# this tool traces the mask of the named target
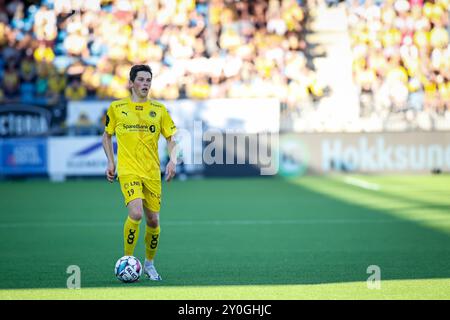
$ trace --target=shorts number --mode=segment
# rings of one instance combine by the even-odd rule
[[[150,132],[154,133],[156,130],[154,125],[150,125],[149,130],[150,128]]]
[[[126,192],[128,192],[128,196],[132,196],[134,193],[134,189],[131,189]]]

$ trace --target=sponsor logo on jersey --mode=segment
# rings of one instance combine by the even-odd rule
[[[127,124],[123,124],[123,128],[129,131],[147,131],[149,130],[149,126],[148,125],[132,124],[131,125]]]
[[[128,113],[129,112],[122,111],[123,115],[124,113],[126,117]]]

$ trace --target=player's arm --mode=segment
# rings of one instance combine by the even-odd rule
[[[108,163],[106,171],[106,177],[108,181],[112,182],[114,181],[115,173],[115,165],[113,148],[112,139],[112,135],[106,132],[105,131],[102,138],[102,142],[104,150],[108,160]]]
[[[111,104],[106,113],[105,130],[102,138],[102,142],[105,153],[107,157],[108,162],[106,172],[106,177],[108,181],[113,182],[115,175],[115,164],[113,147],[112,140],[112,136],[115,132],[115,128],[116,124],[113,104]]]
[[[163,111],[161,119],[161,131],[164,137],[166,138],[169,158],[169,161],[166,166],[165,175],[166,175],[165,180],[168,182],[175,176],[176,172],[177,157],[178,153],[177,145],[175,136],[177,129],[174,123],[167,110],[167,109],[163,108]]]
[[[176,139],[175,139],[174,135],[172,135],[167,138],[166,137],[168,151],[169,159],[169,160],[166,166],[165,175],[165,179],[168,183],[175,176],[176,172],[177,154],[178,154],[177,147]]]

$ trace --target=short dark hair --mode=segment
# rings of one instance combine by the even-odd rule
[[[129,76],[131,81],[134,82],[138,72],[142,71],[149,72],[151,75],[151,80],[153,77],[152,71],[149,65],[135,65],[131,68]]]

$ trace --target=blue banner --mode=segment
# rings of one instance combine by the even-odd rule
[[[41,174],[47,174],[47,139],[2,139],[0,142],[0,175],[18,175]]]

